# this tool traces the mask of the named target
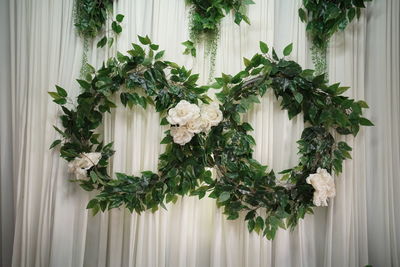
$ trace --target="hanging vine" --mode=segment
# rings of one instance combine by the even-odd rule
[[[190,17],[190,40],[195,44],[201,42],[205,43],[206,54],[210,59],[210,67],[209,76],[213,76],[215,65],[215,60],[216,56],[221,22],[224,17],[232,11],[234,15],[234,22],[238,25],[243,21],[250,25],[250,20],[245,14],[246,6],[255,3],[251,0],[187,0],[187,3],[191,6]]]
[[[107,37],[107,34],[104,28],[105,28],[109,16],[112,12],[113,4],[114,0],[76,0],[75,5],[75,14],[74,12],[75,27],[78,33],[83,39],[83,46],[82,65],[80,73],[82,78],[88,74],[88,69],[86,68],[88,61],[88,54],[90,45],[90,41],[99,36],[104,35],[97,43],[97,47],[103,47],[108,43],[110,48],[114,42],[115,37],[122,32],[122,26],[119,24],[123,21],[124,15],[118,14],[111,24],[111,28],[115,36]]]
[[[303,7],[298,10],[301,21],[307,24],[306,30],[308,33],[312,43],[311,53],[312,51],[312,57],[317,73],[321,74],[327,72],[327,51],[330,38],[337,32],[346,28],[349,23],[353,21],[355,17],[359,18],[361,14],[361,9],[366,7],[365,3],[373,0],[303,0]]]

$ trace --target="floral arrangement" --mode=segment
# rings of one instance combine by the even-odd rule
[[[170,124],[175,125],[171,129],[171,133],[174,142],[181,145],[185,145],[186,143],[190,142],[194,135],[195,134],[204,133],[208,133],[212,126],[217,126],[221,121],[223,117],[222,113],[217,104],[213,103],[212,104],[202,105],[201,109],[195,104],[190,103],[185,100],[181,100],[175,107],[169,110],[167,119]]]
[[[61,128],[54,126],[61,138],[54,141],[50,148],[59,148],[61,157],[68,161],[69,169],[74,175],[74,180],[85,190],[98,192],[86,207],[95,213],[120,206],[139,213],[148,209],[155,211],[160,207],[165,208],[165,203],[176,202],[179,196],[188,195],[214,198],[229,220],[236,220],[244,212],[249,231],[255,231],[273,240],[278,228],[292,228],[316,206],[327,206],[330,198],[336,196],[333,173],[340,174],[343,161],[350,158],[351,147],[344,141],[335,141],[334,134],[356,136],[361,126],[374,125],[361,114],[368,104],[361,100],[355,100],[342,95],[348,88],[338,84],[328,85],[323,75],[314,75],[314,70],[304,70],[296,62],[279,57],[273,48],[271,52],[266,43],[260,42],[260,51],[250,59],[244,59],[245,68],[235,75],[221,74],[210,87],[195,84],[199,76],[173,62],[162,60],[163,51],[147,37],[138,37],[143,46],[134,43],[126,55],[118,52],[117,57],[109,59],[99,70],[89,67],[91,71],[84,80],[77,80],[83,91],[77,96],[77,106],[68,106],[66,90],[59,86],[50,95],[61,108]],[[162,125],[170,125],[160,143],[165,145],[165,152],[160,155],[158,169],[154,171],[142,171],[140,175],[117,173],[113,175],[108,172],[109,161],[113,154],[112,143],[104,144],[98,130],[102,123],[104,114],[117,106],[113,98],[118,96],[121,104],[127,107],[153,105],[160,116]],[[280,172],[279,178],[272,169],[261,164],[252,157],[255,140],[250,134],[252,127],[249,123],[243,122],[241,114],[248,112],[267,91],[271,90],[291,119],[299,114],[303,115],[305,127],[298,143],[299,161],[296,166]],[[217,89],[216,99],[212,100],[207,94],[209,88]],[[288,56],[293,48],[291,44],[283,50],[284,56]],[[214,168],[217,175],[213,177],[210,168]]]

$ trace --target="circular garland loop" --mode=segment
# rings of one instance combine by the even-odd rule
[[[77,80],[84,91],[78,96],[76,108],[69,108],[67,102],[68,98],[65,90],[57,85],[57,92],[49,92],[55,102],[61,106],[63,113],[60,117],[64,130],[55,127],[63,138],[53,142],[51,148],[61,144],[60,156],[70,162],[83,179],[75,180],[86,191],[96,190],[99,194],[88,203],[87,208],[92,209],[94,213],[122,206],[139,213],[148,209],[155,211],[160,206],[165,208],[165,203],[177,201],[179,195],[197,195],[200,199],[207,194],[223,207],[228,219],[238,219],[240,212],[245,212],[249,230],[260,232],[272,240],[278,228],[294,227],[307,212],[312,212],[313,198],[318,191],[313,188],[315,175],[331,178],[328,172],[341,173],[343,160],[350,157],[350,147],[344,142],[336,142],[332,133],[357,135],[360,125],[373,125],[370,121],[362,117],[362,109],[368,107],[364,101],[357,101],[341,95],[347,88],[336,84],[328,86],[323,75],[314,76],[312,70],[303,70],[296,62],[278,57],[274,49],[269,57],[267,44],[260,42],[261,53],[255,55],[250,59],[244,59],[245,69],[234,76],[222,74],[212,86],[200,86],[196,84],[198,75],[172,62],[161,60],[164,51],[157,52],[158,47],[147,38],[139,38],[148,48],[133,43],[128,55],[118,54],[116,58],[111,58],[97,71],[92,67],[88,80]],[[175,144],[169,129],[161,144],[166,144],[165,152],[160,155],[158,172],[146,171],[137,176],[117,173],[114,179],[107,171],[109,160],[113,154],[112,143],[104,144],[96,130],[102,123],[103,115],[116,107],[112,99],[118,93],[122,104],[131,108],[136,104],[145,108],[152,104],[161,117],[161,125],[168,125],[167,112],[183,100],[197,105],[208,104],[212,100],[205,94],[210,87],[221,89],[217,96],[224,119],[208,132],[196,134],[186,145]],[[283,177],[277,182],[275,173],[252,158],[255,141],[249,133],[252,129],[251,124],[241,121],[241,114],[246,113],[268,90],[272,89],[283,110],[287,111],[290,119],[302,112],[306,126],[298,143],[300,162],[292,168],[282,171]],[[290,44],[284,51],[285,56],[289,55],[292,49]],[[214,168],[218,174],[216,179],[208,168]]]

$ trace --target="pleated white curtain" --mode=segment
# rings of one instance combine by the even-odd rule
[[[356,140],[346,139],[353,147],[353,160],[346,162],[343,175],[336,177],[337,196],[328,208],[316,208],[314,216],[307,216],[293,232],[279,231],[273,243],[255,234],[249,234],[243,220],[227,221],[211,199],[184,198],[177,203],[155,213],[132,214],[122,209],[93,216],[84,208],[91,196],[69,181],[65,162],[47,148],[56,137],[52,124],[59,124],[57,117],[59,110],[46,93],[57,84],[67,89],[70,95],[75,96],[80,92],[75,79],[79,77],[82,52],[82,41],[76,34],[73,24],[73,0],[56,1],[12,0],[10,4],[11,52],[11,89],[0,96],[11,97],[12,130],[6,135],[1,121],[2,198],[6,176],[13,176],[15,183],[15,231],[13,245],[12,266],[96,267],[117,266],[224,267],[283,266],[316,267],[363,266],[370,262],[376,266],[398,266],[400,231],[396,231],[399,221],[399,154],[399,5],[398,0],[376,1],[356,24],[350,26],[346,32],[336,35],[331,44],[329,59],[329,76],[332,83],[338,81],[353,88],[347,94],[358,99],[366,99],[371,105],[370,117],[378,126],[362,130]],[[225,18],[222,24],[216,63],[216,75],[222,72],[233,74],[243,68],[242,57],[249,57],[258,51],[258,41],[263,40],[280,52],[289,42],[295,44],[292,58],[306,68],[312,68],[304,24],[298,20],[297,9],[301,4],[301,0],[261,0],[248,9],[251,25],[235,26],[231,17]],[[89,57],[90,64],[100,66],[103,60],[119,51],[126,51],[138,35],[148,35],[166,51],[165,58],[192,68],[202,76],[200,82],[206,84],[209,65],[203,47],[199,47],[197,59],[182,55],[183,47],[179,44],[188,39],[188,10],[183,0],[117,0],[113,14],[124,13],[123,31],[112,50],[97,49],[94,41]],[[144,169],[156,170],[158,156],[163,148],[159,143],[163,135],[158,116],[154,110],[117,108],[105,121],[104,132],[107,141],[114,140],[115,153],[111,170],[136,174]],[[302,117],[290,121],[270,94],[245,117],[255,128],[254,134],[257,144],[254,157],[275,170],[281,170],[293,166],[297,160],[296,142],[303,128]],[[2,227],[2,255],[3,259],[11,242],[3,242],[4,232]],[[11,171],[3,174],[3,154],[7,159],[7,165]]]
[[[365,93],[370,105],[369,115],[377,126],[366,131],[367,143],[366,155],[367,169],[367,180],[368,230],[368,248],[370,263],[376,266],[400,266],[400,138],[400,5],[400,1],[377,1],[371,4],[371,12],[368,18],[367,31],[367,39],[366,76]]]
[[[11,89],[10,46],[10,28],[9,5],[9,1],[0,1],[0,30],[2,37],[0,40],[0,112],[0,241],[0,266],[11,266],[11,260],[13,239],[14,227],[14,189],[15,187],[13,183],[17,181],[13,179],[12,156],[12,144],[11,140],[12,134],[11,101]]]

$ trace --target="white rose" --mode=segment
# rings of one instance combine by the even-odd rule
[[[188,130],[185,126],[181,126],[179,127],[171,127],[170,133],[173,138],[174,143],[181,144],[179,145],[184,145],[190,141],[194,135],[193,133]]]
[[[331,198],[335,197],[336,193],[334,181],[333,177],[328,173],[326,169],[318,168],[317,173],[309,175],[306,180],[307,183],[312,185],[315,190],[313,197],[313,202],[315,206],[327,206],[328,204],[326,199]]]
[[[215,126],[219,124],[222,120],[223,119],[223,115],[220,109],[218,104],[213,102],[214,103],[212,103],[208,105],[203,105],[201,108],[201,117],[210,123],[211,126]]]
[[[181,100],[175,107],[170,109],[168,113],[167,119],[170,124],[177,124],[181,126],[184,125],[191,120],[195,119],[200,116],[200,109],[197,105],[193,104],[190,103],[185,100]]]
[[[96,165],[97,165],[100,160],[102,156],[101,153],[95,152],[91,152],[93,153],[84,153],[79,157],[76,158],[68,164],[69,172],[75,174],[76,179],[83,179],[87,178],[87,170]]]
[[[207,121],[201,117],[196,117],[198,118],[190,120],[186,125],[185,125],[188,131],[195,134],[199,133],[207,129],[209,125],[208,121]]]
[[[75,174],[75,178],[78,180],[83,180],[88,178],[87,171],[86,169],[78,168],[76,168],[74,174]]]
[[[100,160],[102,156],[101,153],[95,152],[91,152],[93,153],[83,153],[82,158],[86,159],[87,161],[87,165],[89,168],[95,165],[97,165]]]

